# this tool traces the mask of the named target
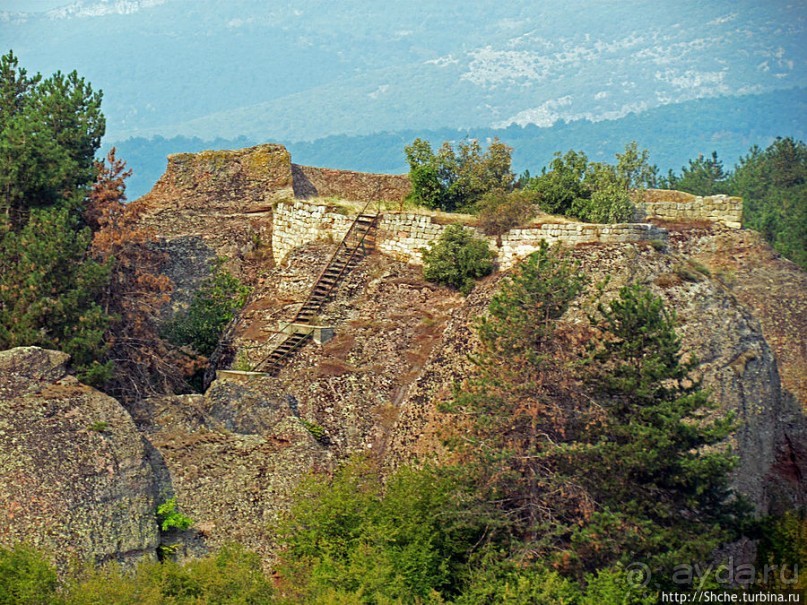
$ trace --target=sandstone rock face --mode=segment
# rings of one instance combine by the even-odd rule
[[[331,454],[297,418],[286,394],[269,378],[251,378],[247,380],[229,377],[216,380],[204,395],[171,396],[150,400],[144,403],[150,417],[144,432],[153,448],[152,458],[160,479],[160,500],[176,496],[180,510],[195,521],[184,554],[194,556],[228,543],[238,542],[270,559],[274,547],[272,526],[280,512],[288,507],[297,484],[312,470],[327,470],[332,464]]]
[[[570,321],[585,321],[585,301],[594,294],[595,285],[609,277],[604,299],[614,296],[623,284],[637,281],[648,285],[677,312],[683,355],[695,354],[701,362],[697,370],[717,407],[716,414],[733,413],[740,422],[732,445],[740,460],[733,481],[738,490],[748,497],[762,513],[804,504],[807,491],[807,455],[802,444],[807,443],[807,425],[803,414],[790,393],[781,386],[775,357],[756,318],[721,282],[698,270],[686,256],[640,244],[577,247],[572,253],[590,279],[590,291],[581,296],[578,305],[568,312]],[[493,279],[471,294],[463,305],[456,309],[441,339],[402,402],[398,420],[390,435],[391,465],[440,448],[440,426],[452,420],[436,411],[436,402],[451,396],[452,383],[468,375],[471,369],[467,356],[478,344],[470,323],[484,310],[495,288]]]
[[[66,375],[67,354],[31,347],[0,352],[0,543],[6,545],[27,542],[56,554],[59,564],[65,564],[73,557],[100,562],[111,559],[126,561],[153,556],[158,543],[153,476],[146,458],[144,443],[128,413],[118,402]]]

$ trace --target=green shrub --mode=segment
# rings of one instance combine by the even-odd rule
[[[547,213],[564,215],[569,214],[573,201],[577,198],[586,197],[587,191],[584,182],[588,165],[588,159],[585,153],[571,150],[563,155],[559,152],[555,152],[555,157],[549,165],[549,171],[545,166],[541,175],[531,178],[526,185],[527,189],[535,191],[539,197],[541,210]]]
[[[157,517],[158,523],[162,532],[168,532],[174,530],[182,531],[187,529],[193,524],[193,520],[189,517],[183,514],[177,510],[176,498],[172,498],[159,505],[157,509]]]
[[[543,169],[541,176],[524,178],[523,186],[538,193],[541,209],[548,213],[564,215],[595,223],[609,223],[630,222],[634,215],[634,208],[629,197],[630,192],[647,187],[655,186],[657,169],[649,164],[649,153],[645,150],[639,150],[637,143],[633,142],[626,146],[624,153],[616,153],[617,165],[589,161],[585,153],[571,150],[565,154],[557,153],[548,167]]]
[[[237,605],[261,605],[274,602],[271,581],[262,571],[259,555],[246,551],[242,546],[224,546],[221,550],[205,558],[192,560],[182,564],[167,559],[161,562],[143,561],[134,570],[123,570],[119,565],[108,565],[95,569],[89,568],[66,584],[63,605],[133,604],[144,605],[150,604]]]
[[[478,219],[478,225],[482,232],[488,235],[501,235],[514,228],[525,225],[531,219],[535,212],[539,194],[533,191],[517,190],[509,193],[499,190],[485,194],[477,204],[476,208]]]
[[[432,243],[423,253],[424,267],[424,276],[426,280],[446,285],[459,290],[466,295],[473,289],[475,280],[491,273],[493,269],[494,252],[490,250],[488,242],[459,225],[449,225],[436,243]]]
[[[245,304],[250,291],[249,287],[243,284],[240,280],[223,269],[220,260],[215,265],[213,273],[202,285],[199,291],[194,296],[187,311],[180,313],[164,327],[163,333],[172,344],[179,346],[190,346],[199,354],[209,356],[215,349],[224,330],[240,308]]]
[[[612,184],[599,189],[595,189],[588,198],[576,198],[572,203],[570,214],[586,222],[608,224],[629,222],[633,220],[635,209],[629,198],[627,190]]]
[[[279,569],[281,589],[292,603],[415,603],[444,602],[436,595],[450,596],[459,590],[467,558],[484,535],[484,524],[477,518],[457,508],[459,490],[451,474],[428,468],[421,469],[401,468],[383,482],[377,464],[362,458],[354,458],[337,471],[332,479],[315,476],[302,482],[290,510],[278,527],[277,536],[282,548]]]
[[[57,578],[55,570],[41,553],[27,546],[18,545],[10,549],[0,547],[0,605],[43,605],[56,602],[55,596],[57,585]]]

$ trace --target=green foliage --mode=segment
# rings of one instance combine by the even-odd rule
[[[357,459],[340,469],[330,481],[314,477],[304,482],[289,513],[279,527],[279,539],[284,548],[280,568],[284,593],[295,602],[317,603],[336,602],[374,603],[431,602],[436,592],[448,596],[457,588],[464,563],[484,530],[458,512],[457,491],[451,476],[428,469],[420,470],[402,469],[382,484],[379,470],[367,460]],[[331,601],[338,596],[342,601]]]
[[[546,213],[553,214],[565,215],[570,213],[575,199],[588,197],[588,192],[584,182],[588,166],[588,159],[585,153],[571,150],[562,156],[560,152],[555,152],[555,157],[549,165],[549,170],[544,168],[541,175],[532,179],[527,188],[536,191],[539,195],[541,209]]]
[[[109,429],[109,423],[105,421],[96,421],[88,426],[88,430],[95,432],[104,433]]]
[[[690,375],[695,363],[680,360],[680,340],[675,332],[675,317],[651,291],[636,284],[621,288],[618,298],[598,308],[602,318],[596,324],[602,336],[591,352],[589,374],[594,395],[600,403],[604,416],[588,432],[585,441],[572,446],[575,474],[600,507],[587,524],[574,531],[573,549],[588,569],[611,565],[628,553],[669,571],[674,562],[704,560],[715,546],[728,537],[744,511],[741,503],[730,503],[728,475],[736,459],[717,445],[733,430],[732,417],[708,420],[698,416],[710,406],[707,396]]]
[[[778,139],[765,150],[754,147],[747,156],[743,157],[729,180],[731,194],[743,197],[744,222],[745,226],[758,230],[775,249],[807,270],[807,147],[803,142],[788,138]]]
[[[308,421],[304,419],[300,419],[301,424],[306,428],[316,440],[322,442],[328,440],[326,429],[320,425],[314,422]]]
[[[42,554],[30,547],[23,545],[17,545],[12,548],[0,548],[0,605],[44,605],[56,603],[57,576],[55,570]]]
[[[702,196],[706,196],[729,192],[728,175],[725,171],[721,160],[719,160],[716,152],[712,152],[711,157],[705,158],[700,154],[698,158],[689,161],[688,166],[682,167],[680,175],[676,175],[670,170],[668,176],[661,181],[662,187],[691,193]]]
[[[807,589],[807,575],[803,569],[807,556],[807,511],[803,509],[786,512],[780,516],[763,518],[757,522],[757,534],[760,539],[757,553],[756,568],[763,571],[767,565],[773,572],[766,578],[763,574],[755,578],[758,585],[768,590],[777,589],[801,590],[803,594]]]
[[[201,559],[193,560],[181,565],[171,560],[160,562],[146,561],[139,564],[132,573],[113,565],[87,570],[77,578],[69,582],[64,591],[63,605],[98,605],[104,603],[120,604],[157,605],[168,603],[179,605],[262,605],[273,602],[274,592],[270,579],[262,572],[260,557],[239,546],[225,546],[212,555]]]
[[[97,302],[107,283],[110,266],[86,258],[91,236],[89,229],[81,228],[77,216],[64,208],[32,210],[29,218],[19,231],[10,230],[0,231],[0,349],[32,344],[62,350],[71,355],[73,364],[83,379],[94,384],[100,384],[111,373],[111,363],[103,363],[106,347],[104,336],[111,319]]]
[[[193,520],[177,510],[176,498],[170,498],[158,506],[157,511],[157,519],[161,532],[180,531],[184,531],[193,525]]]
[[[491,273],[493,269],[494,252],[490,250],[488,243],[460,225],[448,225],[437,242],[433,243],[423,252],[424,276],[426,280],[446,285],[459,290],[465,295],[473,289],[475,280]]]
[[[516,227],[523,226],[530,220],[535,213],[537,202],[537,195],[534,191],[518,190],[508,192],[497,190],[484,194],[474,208],[478,219],[478,225],[482,232],[488,235],[501,235]]]
[[[542,210],[548,213],[572,216],[587,222],[604,223],[628,222],[633,219],[634,209],[629,196],[630,191],[655,185],[657,169],[649,164],[647,149],[639,151],[636,142],[630,142],[622,154],[616,154],[618,164],[590,163],[585,153],[570,150],[565,154],[556,153],[548,171],[545,167],[540,176],[528,179],[524,187],[537,192]]]
[[[511,277],[503,280],[488,306],[488,314],[479,321],[478,332],[488,354],[506,358],[522,358],[540,363],[541,349],[552,340],[556,324],[573,300],[581,291],[586,279],[580,274],[577,266],[566,257],[561,246],[551,247],[543,240],[539,249],[519,264]]]
[[[187,311],[180,313],[164,327],[164,333],[170,342],[178,346],[190,346],[199,354],[207,356],[214,351],[225,328],[246,301],[251,289],[237,278],[221,267],[220,260],[209,277],[195,294]]]
[[[81,212],[87,189],[95,177],[94,155],[104,131],[104,119],[100,111],[101,96],[74,72],[66,76],[58,72],[49,78],[30,77],[12,52],[0,58],[0,348],[35,345],[63,350],[71,355],[73,365],[84,381],[99,385],[111,375],[112,363],[104,361],[107,349],[104,336],[111,319],[98,302],[108,282],[110,266],[87,258],[92,235],[82,223]]]
[[[484,154],[477,140],[463,141],[456,148],[446,141],[435,155],[428,141],[417,139],[404,148],[410,169],[410,180],[412,184],[411,200],[429,208],[451,211],[468,209],[486,193],[497,190],[508,191],[512,189],[514,178],[511,168],[511,157],[512,149],[495,139]]]
[[[572,203],[569,214],[586,222],[597,223],[617,223],[632,222],[635,210],[628,193],[623,187],[616,183],[607,183],[593,190],[589,198],[576,198]]]
[[[649,151],[645,149],[640,151],[636,141],[631,141],[625,148],[624,152],[615,154],[617,159],[615,170],[620,183],[627,189],[635,190],[656,187],[658,180],[658,170],[656,166],[649,164]]]
[[[93,160],[105,130],[105,121],[100,109],[101,95],[74,72],[65,76],[59,72],[44,80],[40,75],[29,77],[25,69],[20,68],[16,56],[11,52],[0,58],[0,181],[0,210],[16,229],[24,224],[31,209],[76,202],[74,195],[90,184],[95,176]]]
[[[603,569],[594,574],[587,575],[583,586],[553,570],[548,569],[540,563],[519,566],[512,561],[506,561],[497,565],[487,565],[476,571],[467,589],[453,602],[457,605],[476,605],[482,603],[506,603],[510,605],[652,605],[658,602],[658,595],[632,583],[624,570],[618,567]]]

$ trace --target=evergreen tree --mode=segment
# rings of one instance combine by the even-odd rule
[[[516,540],[513,547],[520,551],[543,554],[556,547],[556,526],[574,522],[589,506],[587,496],[558,472],[558,444],[571,439],[585,416],[582,400],[577,396],[576,382],[568,369],[576,351],[580,349],[579,333],[575,327],[559,320],[584,284],[576,268],[559,249],[544,245],[519,265],[512,276],[504,280],[500,289],[490,302],[487,314],[479,320],[478,331],[482,347],[477,359],[478,374],[459,388],[455,398],[443,406],[443,410],[456,415],[448,441],[476,484],[483,500],[490,504],[492,517]]]
[[[680,353],[680,340],[675,331],[675,314],[665,309],[662,300],[640,285],[623,286],[617,299],[599,307],[601,318],[596,325],[601,335],[592,351],[589,378],[602,415],[583,442],[570,448],[572,471],[596,503],[596,512],[572,537],[572,551],[587,570],[642,558],[669,572],[676,563],[706,560],[712,549],[729,536],[743,508],[731,499],[727,475],[734,465],[734,458],[719,445],[732,430],[732,418],[706,419],[701,413],[710,407],[707,396],[690,374],[696,361],[683,362]]]
[[[701,196],[705,196],[729,193],[729,187],[727,180],[730,176],[724,169],[722,161],[717,157],[717,152],[713,151],[710,157],[699,156],[695,159],[689,161],[688,166],[682,167],[680,175],[675,175],[671,169],[666,179],[662,179],[661,185],[666,188],[679,190]]]
[[[729,182],[732,194],[743,198],[744,222],[746,226],[758,230],[775,249],[801,266],[807,269],[807,147],[803,142],[788,138],[778,139],[764,150],[754,146],[740,161]]]
[[[24,345],[37,345],[60,349],[72,355],[74,365],[85,380],[97,383],[108,377],[112,366],[104,360],[107,348],[103,337],[111,319],[99,302],[109,275],[110,264],[92,259],[87,251],[93,236],[81,217],[87,191],[95,176],[94,157],[104,130],[104,118],[100,111],[101,95],[74,72],[66,76],[58,72],[46,80],[37,75],[30,78],[11,51],[0,59],[0,222],[0,348]]]
[[[0,59],[0,95],[0,209],[15,230],[23,227],[30,209],[65,205],[78,206],[82,203],[85,191],[94,178],[94,156],[105,128],[105,121],[100,109],[101,95],[74,72],[66,76],[58,72],[44,81],[39,75],[29,77],[25,69],[20,68],[16,56],[11,52]]]
[[[92,234],[89,229],[81,226],[77,217],[66,208],[32,210],[26,223],[19,231],[7,230],[0,240],[0,349],[29,345],[33,345],[62,350],[71,355],[73,364],[88,383],[99,384],[109,377],[111,365],[104,361],[107,346],[103,337],[111,319],[98,302],[107,283],[110,266],[87,257]]]

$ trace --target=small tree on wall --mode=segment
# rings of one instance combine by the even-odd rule
[[[484,153],[477,140],[464,141],[455,146],[445,141],[435,154],[429,142],[416,138],[413,143],[404,149],[410,168],[410,180],[412,184],[411,200],[429,208],[449,211],[468,210],[487,193],[494,191],[511,191],[516,178],[511,169],[511,157],[512,149],[496,138]]]
[[[475,280],[491,273],[493,269],[494,252],[490,250],[487,241],[474,235],[471,231],[459,225],[449,225],[445,230],[437,242],[430,244],[429,248],[423,252],[424,268],[424,278],[459,290],[466,295],[473,289]]]

